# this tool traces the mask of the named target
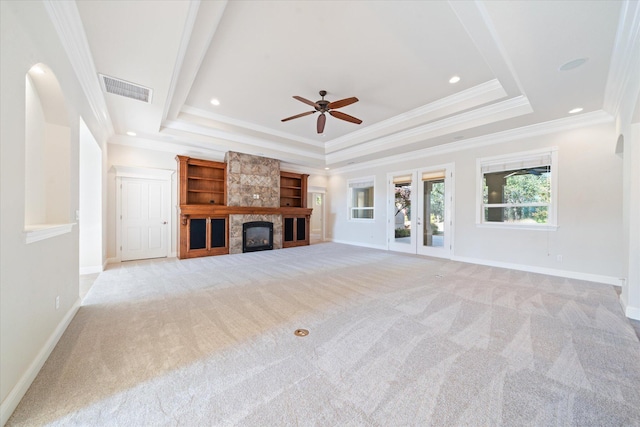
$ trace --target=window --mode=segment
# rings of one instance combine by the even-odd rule
[[[548,229],[556,226],[556,207],[557,153],[556,149],[541,151],[522,153],[506,156],[478,159],[479,179],[479,202],[478,223],[483,224],[521,228]]]
[[[349,194],[348,198],[349,202],[349,220],[374,220],[374,177],[367,177],[367,178],[348,180],[348,186]]]

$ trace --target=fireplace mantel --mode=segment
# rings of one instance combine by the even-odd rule
[[[206,205],[180,205],[180,211],[181,221],[185,224],[190,215],[228,215],[232,214],[247,215],[311,215],[312,208],[278,207],[254,207],[232,206]]]

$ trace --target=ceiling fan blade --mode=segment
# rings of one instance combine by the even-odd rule
[[[322,134],[324,131],[325,124],[326,120],[326,117],[324,113],[323,113],[318,117],[317,126],[317,132],[318,134]]]
[[[329,112],[333,117],[353,123],[357,124],[361,124],[362,120],[344,113],[337,111],[329,111]]]
[[[315,113],[317,111],[311,111],[307,112],[295,115],[281,120],[283,122],[301,117]]]
[[[299,96],[293,96],[293,98],[302,102],[309,105],[319,109],[320,107],[314,102],[306,99]]]
[[[340,100],[329,103],[327,107],[330,109],[340,108],[354,103],[359,101],[358,98],[354,97],[344,99]]]

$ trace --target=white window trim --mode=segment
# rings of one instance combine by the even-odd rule
[[[493,228],[544,231],[556,231],[558,227],[557,218],[558,194],[558,146],[541,149],[522,152],[517,152],[503,155],[479,158],[476,161],[476,226],[480,228]],[[539,225],[492,222],[490,223],[482,222],[483,198],[483,166],[500,163],[513,162],[529,157],[540,156],[545,154],[550,154],[551,158],[551,199],[548,212],[548,223]],[[515,206],[511,204],[496,204],[495,207],[504,207]],[[536,205],[533,203],[526,206]],[[539,204],[545,206],[548,204]]]
[[[375,191],[376,185],[375,180],[375,176],[369,176],[365,177],[357,178],[347,180],[347,220],[353,222],[375,222]],[[372,183],[373,189],[373,206],[369,207],[364,207],[360,208],[354,207],[352,205],[353,198],[352,193],[352,184],[357,184],[360,183]],[[365,210],[368,209],[373,212],[373,218],[353,218],[352,215],[353,209]]]

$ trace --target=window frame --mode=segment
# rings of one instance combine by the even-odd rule
[[[557,215],[558,199],[558,147],[553,147],[541,149],[480,158],[476,158],[476,226],[487,228],[513,229],[547,231],[555,231],[558,227]],[[547,224],[527,224],[491,221],[485,221],[484,216],[485,207],[515,207],[523,206],[505,203],[495,204],[485,204],[483,194],[484,174],[512,170],[517,163],[525,164],[548,156],[550,161],[538,166],[548,165],[550,169],[550,203],[528,203],[527,206],[548,206]],[[491,167],[491,172],[483,171],[486,167]]]
[[[348,221],[359,222],[375,222],[375,176],[368,176],[366,177],[356,178],[347,180],[347,195]],[[371,206],[361,207],[353,207],[353,198],[354,194],[353,190],[357,188],[368,188],[372,187],[372,195]],[[353,215],[354,210],[358,210],[362,211],[366,210],[371,211],[372,217],[370,218],[354,218]],[[367,186],[363,184],[372,184]]]

